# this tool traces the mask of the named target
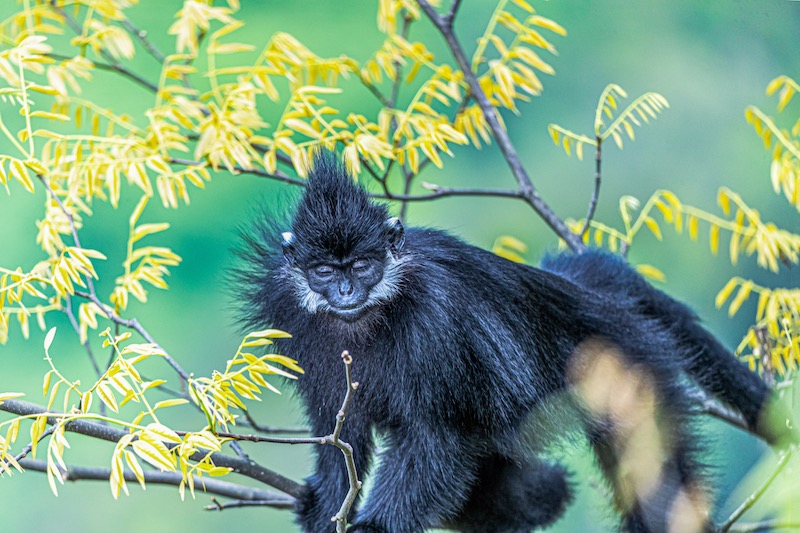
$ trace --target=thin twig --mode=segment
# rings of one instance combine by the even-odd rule
[[[109,320],[119,325],[135,331],[149,343],[153,345],[160,353],[165,360],[176,372],[184,381],[189,381],[190,375],[180,365],[177,361],[170,356],[163,347],[161,347],[149,333],[139,322],[136,318],[126,319],[119,316],[111,307],[100,300],[94,292],[75,291],[75,295],[88,300],[94,303],[99,307]]]
[[[261,424],[254,420],[249,410],[245,410],[243,414],[247,424],[255,430],[262,433],[273,434],[296,434],[309,433],[309,428],[303,427],[286,427],[284,428],[280,427],[266,426]]]
[[[276,171],[275,173],[270,173],[264,170],[253,168],[246,168],[239,166],[233,166],[234,173],[250,174],[275,180],[285,183],[303,187],[306,185],[305,180],[291,177],[280,171]],[[203,164],[202,162],[179,158],[170,158],[169,162],[173,164],[189,166],[199,166]]]
[[[361,485],[355,463],[352,446],[340,438],[346,416],[354,394],[360,384],[353,381],[351,372],[352,358],[348,352],[344,351],[341,356],[345,367],[345,375],[347,390],[341,407],[336,416],[336,420],[333,432],[325,437],[291,438],[270,437],[259,435],[246,435],[217,432],[217,436],[241,441],[277,443],[282,444],[316,444],[331,445],[339,449],[344,456],[348,477],[349,486],[347,494],[338,512],[332,519],[336,523],[337,533],[342,533],[346,532],[347,518],[361,488]],[[177,432],[178,436],[185,433]]]
[[[444,17],[437,13],[426,0],[417,0],[419,5],[444,38],[466,82],[473,97],[478,104],[508,165],[520,188],[520,194],[533,209],[572,250],[580,251],[586,248],[578,235],[572,232],[540,196],[523,166],[507,132],[501,124],[496,109],[489,100],[471,69],[470,63],[453,30],[453,19],[448,16]],[[454,8],[451,13],[455,16],[456,12]]]
[[[504,189],[462,189],[432,186],[427,187],[432,191],[430,194],[416,195],[396,194],[392,193],[380,194],[371,194],[373,198],[403,201],[426,201],[435,200],[441,198],[456,196],[477,196],[492,197],[513,198],[525,200],[523,193],[514,190]]]
[[[76,334],[80,335],[80,327],[72,309],[72,301],[71,296],[67,293],[66,300],[66,304],[63,308],[64,313],[66,314],[71,325]],[[103,373],[93,353],[89,340],[87,339],[81,342],[89,358],[91,364],[99,380]]]
[[[14,458],[18,464],[32,451],[33,447],[33,441],[24,447]],[[42,441],[42,440],[50,435],[54,432],[56,428],[55,426],[51,426],[44,431],[38,438],[37,443]],[[11,465],[10,461],[3,461],[5,468],[3,469],[8,470]]]
[[[340,440],[341,433],[348,409],[354,393],[357,389],[359,384],[352,381],[351,368],[352,358],[348,351],[344,351],[341,356],[345,367],[347,391],[340,410],[337,414],[335,427],[331,444],[340,449],[344,456],[347,469],[349,486],[348,492],[339,510],[333,519],[336,523],[337,533],[345,533],[349,513],[361,488],[361,483],[358,476],[353,455],[353,450],[351,445]]]
[[[157,92],[158,86],[149,81],[132,71],[117,63],[105,63],[96,61],[92,61],[93,66],[101,70],[116,72],[128,78],[152,92]],[[48,53],[47,56],[56,60],[67,60],[72,59],[71,57],[53,53]]]
[[[444,18],[444,22],[447,26],[452,27],[453,22],[460,6],[461,0],[453,0],[450,9],[448,13]]]
[[[590,228],[591,222],[594,217],[598,202],[601,183],[602,144],[602,140],[600,136],[596,136],[596,149],[595,160],[596,164],[595,171],[595,180],[594,187],[584,224],[579,234],[582,238]]]
[[[123,18],[120,23],[130,35],[137,39],[152,57],[157,61],[162,64],[164,63],[166,57],[147,37],[147,32],[138,28],[127,18]]]
[[[277,494],[270,499],[256,500],[235,500],[227,502],[221,502],[213,497],[211,499],[212,503],[204,507],[205,510],[216,511],[222,511],[226,509],[249,507],[268,507],[276,509],[291,510],[295,508],[296,502],[293,498]]]
[[[373,84],[367,80],[360,76],[360,80],[363,86],[367,89],[376,97],[383,107],[390,109],[394,107],[391,100],[384,96],[382,92]]]
[[[719,531],[722,533],[729,531],[732,527],[742,516],[748,510],[760,499],[769,487],[775,480],[782,471],[792,456],[792,450],[788,449],[781,456],[773,471],[760,487],[747,498],[730,516],[720,527]]]

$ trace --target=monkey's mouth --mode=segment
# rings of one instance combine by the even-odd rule
[[[362,304],[354,307],[345,308],[343,307],[336,307],[332,306],[327,310],[336,317],[348,322],[352,322],[358,319],[369,306]]]

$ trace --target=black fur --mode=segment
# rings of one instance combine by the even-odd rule
[[[359,474],[369,473],[373,465],[373,429],[386,438],[387,449],[380,455],[371,492],[357,507],[351,531],[392,533],[415,532],[444,523],[468,532],[486,531],[520,533],[547,526],[559,518],[572,497],[566,472],[530,454],[545,446],[549,436],[530,416],[556,397],[569,397],[572,358],[588,340],[599,339],[621,354],[624,369],[642,369],[660,407],[658,424],[668,429],[669,441],[660,478],[652,491],[623,504],[626,486],[618,474],[620,435],[612,422],[582,409],[587,434],[617,496],[626,531],[667,531],[670,507],[680,490],[703,486],[684,375],[740,411],[754,428],[770,390],[700,326],[691,310],[650,286],[621,259],[599,251],[548,257],[540,269],[513,263],[437,230],[387,225],[387,207],[373,203],[331,155],[319,156],[293,220],[288,241],[280,235],[288,229],[266,219],[255,222],[248,238],[240,277],[246,326],[254,328],[275,327],[291,332],[295,338],[280,342],[277,349],[298,359],[307,373],[297,381],[314,435],[329,434],[343,396],[341,352],[346,349],[353,355],[353,378],[361,384],[349,411],[341,438],[352,445]],[[347,476],[340,452],[331,446],[316,447],[316,466],[296,515],[305,532],[318,533],[334,530],[331,520],[347,493]],[[363,290],[381,292],[379,298],[342,315],[319,295],[303,293],[311,268],[330,263],[348,290],[360,290],[350,268],[356,259],[368,261],[384,275],[380,284]]]

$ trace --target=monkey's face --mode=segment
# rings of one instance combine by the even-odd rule
[[[370,258],[355,258],[354,260],[342,262],[329,262],[317,264],[305,270],[309,289],[323,297],[330,312],[346,320],[357,318],[370,302],[370,293],[383,277],[385,268],[382,261]]]
[[[331,228],[325,238],[305,239],[302,233],[297,236],[290,232],[282,234],[285,270],[292,282],[301,307],[312,313],[327,313],[347,322],[356,322],[369,310],[392,299],[398,291],[402,274],[401,267],[405,260],[398,255],[404,241],[404,229],[398,218],[390,218],[369,238],[358,239],[357,245],[342,247],[342,236],[337,234],[337,228]],[[327,243],[336,243],[335,249]]]

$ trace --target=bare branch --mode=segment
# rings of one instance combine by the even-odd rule
[[[95,63],[95,67],[115,71],[154,92],[158,92],[158,86],[148,81],[139,75],[123,66],[112,56],[104,50],[100,48],[99,52],[101,56],[108,64]],[[64,19],[76,35],[82,35],[83,31],[80,25],[59,6],[56,0],[51,0],[50,5],[53,10]]]
[[[590,202],[584,224],[579,234],[582,238],[589,229],[591,222],[594,217],[598,201],[601,184],[602,144],[602,140],[598,135],[596,138],[596,153],[595,158],[596,164],[595,181],[593,193],[591,197]]]
[[[255,430],[262,433],[271,434],[309,434],[309,428],[303,427],[287,427],[283,428],[281,427],[265,426],[255,421],[249,410],[242,412],[247,423]]]
[[[357,389],[359,384],[352,381],[351,368],[352,358],[348,351],[344,351],[341,356],[345,367],[347,392],[337,416],[334,431],[331,436],[332,440],[331,444],[340,449],[344,456],[348,474],[349,490],[339,510],[333,519],[337,524],[337,533],[345,533],[348,515],[362,485],[358,478],[351,445],[340,440],[341,433],[348,409],[354,393]]]
[[[164,348],[160,346],[144,327],[140,324],[136,318],[126,319],[121,317],[109,306],[99,299],[96,294],[92,291],[88,293],[81,291],[75,291],[75,295],[88,300],[94,303],[99,307],[109,320],[121,326],[134,330],[149,343],[154,345],[155,348],[160,351],[162,356],[165,360],[185,382],[190,379],[189,374],[181,367],[179,363],[168,354]]]
[[[222,511],[226,509],[258,506],[259,507],[268,507],[278,509],[290,510],[295,509],[296,501],[292,498],[276,494],[273,498],[260,500],[237,500],[226,502],[220,502],[214,497],[211,498],[212,504],[205,506],[204,510],[217,511]]]
[[[570,231],[566,225],[540,196],[523,166],[507,132],[501,124],[496,109],[489,101],[472,70],[469,62],[460,43],[453,32],[452,19],[448,20],[437,13],[426,0],[417,0],[419,5],[443,36],[459,68],[462,72],[465,80],[473,97],[478,104],[508,165],[520,188],[520,194],[525,200],[560,238],[564,240],[573,251],[580,251],[586,248],[578,235]]]
[[[268,505],[281,509],[290,509],[294,507],[295,499],[290,496],[283,495],[267,490],[237,484],[220,480],[194,476],[194,486],[203,492],[231,498],[246,502],[270,502],[270,504],[263,503],[260,505]],[[66,470],[61,469],[64,480],[69,481],[89,480],[108,481],[111,473],[110,469],[87,467],[68,466]],[[176,472],[145,471],[143,475],[146,484],[157,484],[179,486],[183,480],[181,474]],[[27,470],[42,472],[47,472],[47,461],[25,459],[20,462],[21,466]],[[137,479],[133,472],[125,471],[123,475],[126,481],[137,484]]]
[[[448,15],[444,17],[444,22],[447,26],[452,27],[455,18],[458,10],[460,6],[461,0],[453,0]]]
[[[249,459],[244,459],[214,452],[210,457],[214,465],[230,468],[237,473],[268,485],[294,497],[299,497],[303,489],[302,485],[278,473],[268,469]],[[65,425],[66,431],[72,432],[111,442],[118,442],[123,436],[128,435],[128,431],[120,429],[83,419],[75,419]],[[28,402],[17,400],[8,400],[0,404],[0,411],[10,412],[22,416],[48,414],[48,424],[52,425],[64,418],[70,418],[67,413],[53,413],[40,406]],[[200,461],[205,457],[205,453],[197,452],[189,458],[194,461]]]
[[[384,108],[393,108],[394,106],[391,100],[384,96],[382,92],[373,84],[367,80],[362,77],[359,77],[361,82],[363,86],[371,92]]]
[[[66,304],[63,309],[64,313],[66,314],[71,325],[76,334],[80,335],[80,327],[72,309],[72,299],[70,295],[66,295]],[[89,341],[87,339],[81,343],[85,350],[92,366],[98,378],[102,376],[103,372],[100,368],[94,355]]]
[[[524,194],[519,191],[504,189],[462,189],[433,186],[428,187],[433,191],[429,194],[419,195],[395,194],[388,192],[385,194],[376,194],[370,195],[374,198],[403,201],[426,201],[435,200],[441,198],[456,196],[473,196],[490,197],[513,198],[525,200]]]
[[[343,351],[342,358],[345,368],[345,373],[347,389],[341,408],[337,414],[335,426],[332,433],[323,437],[297,438],[285,438],[256,435],[245,435],[217,432],[217,436],[241,441],[262,442],[285,444],[319,444],[335,446],[343,453],[348,475],[349,487],[348,492],[337,514],[331,519],[337,523],[337,533],[342,533],[346,531],[347,518],[361,488],[361,482],[358,477],[354,459],[352,446],[340,438],[347,412],[353,396],[359,385],[357,382],[352,381],[351,369],[352,359],[348,351]],[[177,432],[180,436],[183,432]]]
[[[152,57],[158,62],[163,64],[166,57],[147,37],[147,32],[138,28],[127,18],[123,18],[120,23],[130,35],[137,39]]]
[[[304,187],[306,183],[305,180],[291,177],[280,171],[276,171],[275,173],[270,173],[264,170],[253,168],[246,168],[239,166],[235,166],[234,169],[235,173],[250,174],[275,180],[285,183],[294,185]],[[198,166],[204,164],[200,161],[196,161],[179,158],[170,158],[169,162],[173,164],[189,166]]]

